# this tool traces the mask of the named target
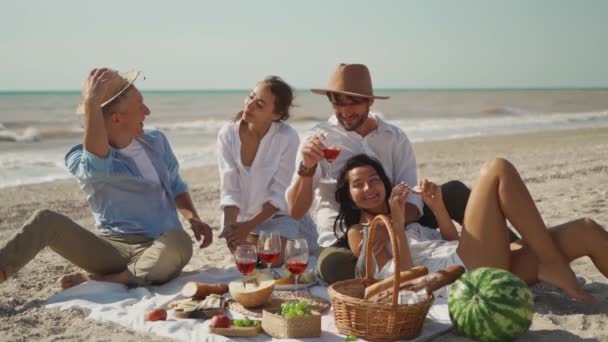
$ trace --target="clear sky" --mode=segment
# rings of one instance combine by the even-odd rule
[[[69,0],[38,1],[0,0],[0,90],[55,90],[78,89],[86,72],[93,66],[109,66],[120,69],[137,68],[144,71],[147,80],[139,85],[148,89],[247,89],[268,74],[278,74],[297,88],[325,86],[330,73],[338,62],[365,63],[370,67],[377,88],[495,88],[608,87],[608,0],[507,0],[337,1],[323,0],[291,1],[287,0],[241,1],[220,0],[164,1],[107,0],[103,1]]]

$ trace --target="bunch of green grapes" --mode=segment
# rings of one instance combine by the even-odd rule
[[[313,315],[308,305],[308,301],[302,300],[298,302],[286,302],[281,305],[281,314],[284,318],[301,317],[307,315]]]
[[[248,318],[250,317],[246,317],[243,319],[237,319],[233,321],[233,324],[238,327],[256,327],[260,325],[260,321],[256,320],[252,320]]]

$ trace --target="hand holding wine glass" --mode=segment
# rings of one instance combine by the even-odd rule
[[[333,162],[337,159],[340,154],[341,150],[338,139],[332,135],[325,131],[321,131],[319,135],[323,138],[322,140],[324,147],[322,148],[323,154],[327,163],[327,168],[325,173],[321,179],[321,181],[327,183],[331,183],[336,181],[331,175],[331,166]]]
[[[265,230],[261,231],[258,237],[258,251],[260,259],[267,264],[267,268],[269,272],[272,264],[278,260],[281,250],[281,238],[278,229],[274,228],[273,229]]]
[[[295,282],[295,290],[297,295],[298,287],[298,283],[299,277],[306,269],[308,265],[309,256],[309,252],[307,244],[306,239],[296,239],[287,241],[285,252],[285,262],[286,266],[290,273],[294,274]]]

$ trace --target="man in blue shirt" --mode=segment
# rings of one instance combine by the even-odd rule
[[[66,166],[77,179],[86,196],[99,232],[96,234],[80,226],[67,217],[49,210],[39,210],[24,225],[0,250],[0,282],[4,281],[28,263],[42,249],[47,246],[87,272],[67,275],[60,279],[61,288],[68,288],[90,279],[134,285],[162,284],[176,277],[192,257],[192,240],[182,227],[177,214],[178,210],[189,223],[196,239],[201,242],[201,249],[212,243],[212,229],[199,218],[185,184],[178,173],[179,165],[164,134],[156,130],[144,130],[143,123],[150,111],[144,103],[142,95],[133,84],[140,72],[120,73],[103,67],[91,71],[84,85],[78,112],[84,115],[84,143],[73,147],[66,155]]]

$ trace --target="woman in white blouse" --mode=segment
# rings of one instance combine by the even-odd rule
[[[307,216],[298,221],[288,215],[285,192],[295,170],[295,159],[299,143],[298,133],[284,121],[288,119],[293,97],[292,88],[278,76],[270,76],[260,82],[244,100],[243,109],[233,120],[222,127],[218,135],[218,161],[220,180],[220,205],[223,211],[223,230],[219,238],[225,238],[231,252],[240,244],[256,244],[259,233],[266,229],[278,229],[281,236],[282,256],[287,239],[306,238],[312,252],[316,249],[316,229],[311,219]],[[281,256],[274,266],[282,264]]]

